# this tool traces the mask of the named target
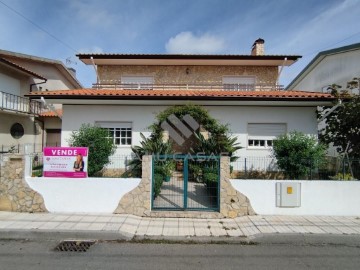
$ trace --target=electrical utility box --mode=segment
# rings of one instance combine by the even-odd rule
[[[276,206],[279,207],[300,207],[301,205],[301,183],[291,182],[280,182],[276,183]]]

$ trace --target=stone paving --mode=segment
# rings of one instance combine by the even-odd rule
[[[250,216],[238,217],[234,219],[205,219],[183,218],[159,218],[141,217],[124,214],[74,214],[30,213],[0,212],[0,234],[12,231],[77,232],[100,232],[119,233],[119,235],[129,238],[137,237],[142,238],[160,237],[164,239],[169,238],[186,238],[195,239],[198,237],[227,237],[231,238],[240,237],[249,237],[261,234],[285,233],[288,234],[356,234],[360,235],[360,217],[318,216]]]

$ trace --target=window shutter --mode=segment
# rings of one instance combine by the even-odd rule
[[[280,135],[285,134],[286,134],[286,124],[280,123],[263,124],[255,123],[250,123],[252,124],[248,124],[248,136],[252,138],[267,138],[269,137],[274,138]]]

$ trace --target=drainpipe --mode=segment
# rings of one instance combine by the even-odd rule
[[[45,148],[44,147],[45,133],[45,122],[43,120],[37,119],[35,120],[42,124],[42,132],[41,145],[41,149]]]
[[[52,104],[47,104],[47,103],[43,96],[41,97],[41,101],[44,105],[45,106],[51,110],[55,115],[61,119],[63,118],[58,114],[56,110]]]
[[[279,79],[283,69],[287,60],[287,57],[285,57],[283,62],[278,73],[278,75],[276,80],[276,84],[278,87],[279,83]]]
[[[47,79],[44,79],[44,81],[39,83],[34,83],[30,84],[30,92],[32,92],[32,88],[33,86],[43,84],[47,82]]]
[[[340,106],[342,106],[342,102],[339,98],[339,102],[331,108],[319,119],[318,120],[317,122],[319,123],[321,122],[330,114]]]
[[[94,68],[96,74],[97,82],[97,86],[99,84],[100,80],[97,70],[97,66],[95,64],[94,59],[91,55],[90,60],[91,58],[91,62]]]

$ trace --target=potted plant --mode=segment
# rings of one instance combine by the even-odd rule
[[[163,167],[163,171],[165,176],[165,182],[170,182],[171,177],[173,172],[175,169],[175,163],[173,161],[169,161],[165,163]]]

